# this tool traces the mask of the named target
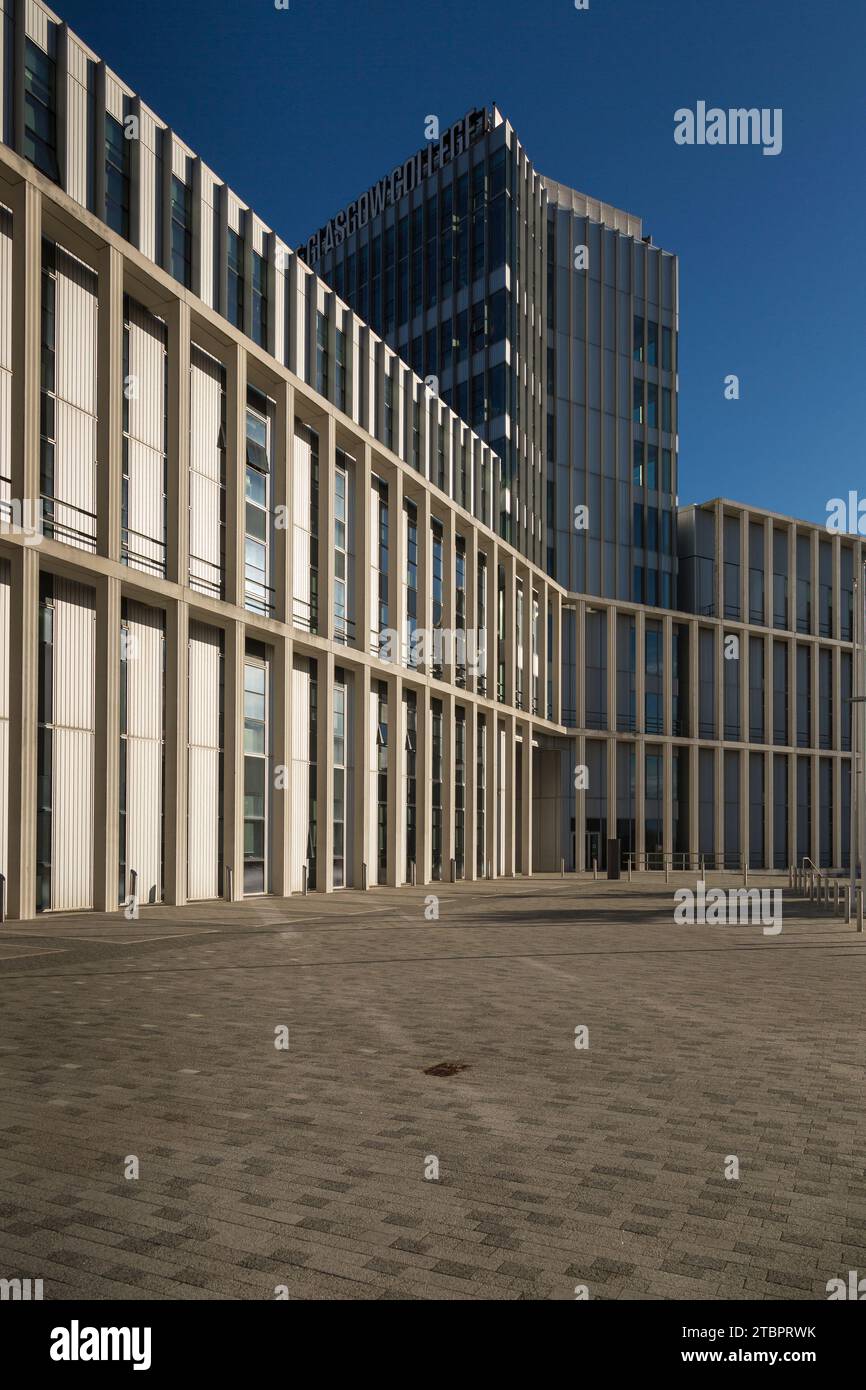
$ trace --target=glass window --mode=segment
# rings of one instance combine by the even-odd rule
[[[109,227],[124,237],[129,238],[129,216],[130,142],[126,139],[123,125],[106,112],[105,123],[105,219]]]
[[[39,48],[29,37],[25,39],[24,80],[24,154],[38,169],[55,182],[59,182],[59,170],[57,150],[56,107],[56,65],[53,59]]]
[[[171,178],[171,248],[170,269],[173,276],[187,288],[191,287],[192,245],[191,214],[191,189],[175,176]]]
[[[263,257],[253,251],[252,258],[252,338],[261,347],[267,347],[268,323],[267,276],[267,263]]]
[[[244,328],[244,240],[239,234],[230,229],[228,233],[227,250],[228,275],[227,282],[227,316],[230,322],[239,329]]]

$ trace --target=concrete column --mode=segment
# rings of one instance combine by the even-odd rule
[[[416,881],[420,886],[429,883],[432,877],[431,826],[432,748],[430,694],[429,686],[425,683],[417,691],[418,750],[416,758],[417,778],[416,821],[417,825],[416,854]]]
[[[666,855],[670,855],[673,849],[673,751],[670,742],[666,740],[662,746],[663,768],[663,850]]]
[[[10,550],[9,559],[11,573],[10,598],[8,803],[8,908],[10,917],[24,920],[32,918],[36,911],[37,744],[38,730],[38,672],[39,568],[37,548],[22,545]]]
[[[724,521],[723,508],[721,502],[715,502],[714,509],[715,553],[717,557],[714,576],[715,584],[715,616],[724,620]]]
[[[620,747],[615,736],[611,735],[607,741],[607,810],[608,838],[617,838],[618,800],[617,764],[620,753]],[[587,864],[587,869],[591,869],[591,864]],[[623,756],[626,751],[623,746]]]
[[[367,863],[368,883],[372,877],[374,865],[368,862],[372,827],[375,823],[376,807],[371,801],[369,770],[372,756],[370,717],[371,675],[369,666],[365,664],[354,669],[352,686],[353,752],[352,825],[346,827],[346,858],[352,867],[352,883],[355,888],[363,887],[363,865]],[[347,843],[351,832],[351,846]]]
[[[478,532],[474,526],[469,526],[465,537],[466,545],[466,631],[467,639],[466,688],[468,692],[477,693],[479,688],[477,663],[481,655],[477,638],[478,620]],[[473,661],[473,652],[478,654]],[[473,866],[475,861],[475,856],[473,851]],[[474,738],[474,719],[473,722],[473,740]],[[469,739],[467,731],[467,749]]]
[[[574,818],[574,868],[577,873],[593,867],[586,863],[586,809],[587,791],[574,788],[574,775],[572,771],[572,785],[574,789],[570,797]],[[574,750],[574,766],[587,766],[587,741],[585,735],[581,734],[570,745]],[[568,844],[564,847],[566,852],[564,857],[569,858],[571,848]],[[589,788],[591,793],[596,789]]]
[[[772,636],[768,633],[763,637],[764,669],[763,709],[764,725],[764,742],[769,745],[773,745],[773,722],[774,718],[773,703],[774,679],[774,664],[773,641]]]
[[[226,491],[225,596],[228,603],[243,607],[245,599],[244,531],[245,524],[246,390],[246,351],[238,344],[232,343],[226,349]]]
[[[119,691],[121,606],[121,585],[118,579],[100,575],[95,579],[96,634],[94,818],[95,825],[93,878],[94,888],[94,908],[99,911],[116,911],[118,904],[119,826],[119,744],[120,740]]]
[[[690,744],[688,751],[689,781],[688,816],[689,832],[688,836],[689,852],[697,869],[699,863],[700,847],[700,750],[697,744]]]
[[[722,746],[717,745],[715,749],[715,815],[714,834],[715,856],[716,868],[724,867],[725,834],[724,817],[725,802],[724,785],[724,758]]]
[[[334,633],[334,577],[335,527],[335,504],[336,430],[334,417],[329,413],[322,418],[319,436],[319,599],[318,634],[332,640]],[[332,863],[328,871],[332,873]]]
[[[274,528],[273,580],[275,591],[275,618],[286,624],[292,624],[293,575],[294,429],[294,387],[288,382],[280,382],[275,389],[276,400],[273,493],[273,504],[277,520],[281,523]],[[289,660],[287,678],[291,681],[291,660]]]
[[[515,804],[516,769],[516,722],[514,714],[503,714],[501,720],[506,730],[505,745],[505,766],[503,780],[504,787],[503,808],[505,832],[505,844],[503,874],[507,877],[514,877],[516,870],[515,831],[516,827]]]
[[[841,649],[835,646],[831,652],[831,684],[832,702],[831,747],[835,750],[841,750],[842,744],[842,696],[841,673]],[[841,804],[837,799],[836,804]]]
[[[513,707],[516,707],[516,657],[517,641],[516,566],[515,557],[509,552],[503,552],[501,556],[505,572],[505,625],[504,658],[505,673],[504,682],[504,702]]]
[[[522,745],[521,826],[520,864],[522,876],[527,877],[532,874],[533,840],[532,831],[533,797],[533,768],[532,723],[528,720],[522,724],[523,741]]]
[[[842,849],[843,845],[842,824],[842,760],[835,755],[832,765],[832,791],[834,812],[833,821],[832,866],[837,869],[842,867]]]
[[[765,868],[770,869],[774,868],[773,857],[775,808],[774,801],[773,756],[772,751],[764,754],[763,763],[764,832],[764,860]]]
[[[745,856],[745,862],[749,864],[750,846],[750,783],[749,779],[750,771],[749,761],[750,755],[748,749],[742,749],[738,753],[740,804],[739,824],[740,830],[740,850],[741,856]]]
[[[673,649],[674,639],[673,622],[670,617],[663,617],[662,622],[663,677],[663,729],[665,734],[669,736],[673,734],[672,721],[673,697]],[[686,702],[681,699],[681,710]],[[681,683],[684,678],[684,672],[680,677]]]
[[[837,532],[831,537],[832,555],[832,637],[838,641],[841,637],[841,613],[842,597],[841,574],[841,539]]]
[[[817,754],[809,754],[809,763],[811,802],[811,858],[816,865],[820,865],[820,830],[821,812],[820,793],[819,760]]]
[[[524,620],[523,627],[523,662],[524,676],[523,709],[530,714],[533,714],[533,643],[532,638],[533,616],[533,576],[531,570],[525,567],[522,571],[523,605]]]
[[[188,673],[189,652],[188,643],[189,611],[186,602],[169,602],[166,608],[166,708],[172,715],[165,721],[165,902],[170,905],[183,905],[187,900],[188,804],[188,726],[189,704]]]
[[[97,402],[97,548],[99,553],[117,561],[121,553],[121,517],[123,389],[135,390],[134,382],[127,388],[123,378],[123,263],[121,253],[113,246],[104,246],[96,257],[98,276]],[[112,896],[116,897],[117,882]]]
[[[403,762],[405,758],[405,731],[403,724],[402,678],[398,673],[388,678],[387,685],[388,697],[387,802],[386,837],[387,841],[387,859],[386,882],[389,887],[396,887],[404,881],[405,861],[403,830],[405,807],[401,781]]]
[[[455,582],[456,578],[455,551],[455,521],[453,508],[444,507],[442,514],[443,536],[443,587],[442,626],[449,639],[443,645],[442,660],[442,680],[453,684],[455,679],[455,666],[453,645],[456,620]]]
[[[690,620],[688,626],[688,696],[686,718],[683,733],[692,738],[698,738],[700,734],[699,701],[699,653],[700,629],[696,620]]]
[[[424,654],[426,658],[422,668],[428,677],[433,665],[431,648],[432,626],[432,548],[430,496],[425,488],[417,501],[418,551],[418,625],[426,635],[424,643]]]
[[[635,802],[634,806],[635,828],[635,848],[637,856],[636,868],[647,868],[643,857],[646,849],[645,832],[646,800],[645,775],[646,765],[646,741],[642,736],[634,741],[635,765]]]
[[[792,747],[797,747],[797,667],[796,642],[793,637],[787,637],[788,678],[788,742]]]
[[[745,510],[740,513],[739,577],[740,581],[739,592],[740,619],[744,623],[748,623],[750,614],[749,599],[749,569],[750,512]]]
[[[363,653],[369,652],[373,595],[371,565],[374,559],[378,562],[378,536],[374,538],[371,531],[371,505],[372,453],[369,444],[365,443],[356,451],[354,496],[355,514],[353,529],[355,540],[353,587],[354,599],[350,616],[354,618],[355,629],[354,648]],[[389,527],[389,539],[393,532]]]
[[[786,526],[787,538],[788,572],[788,627],[795,633],[797,628],[797,581],[796,524],[792,522]]]
[[[244,818],[243,814],[244,768],[243,754],[245,626],[241,620],[227,622],[225,629],[224,692],[224,751],[223,840],[224,866],[232,871],[231,902],[243,899],[243,858]],[[228,898],[227,886],[224,882],[223,893]]]
[[[12,255],[12,369],[11,392],[11,496],[26,505],[29,501],[41,516],[41,505],[36,506],[40,493],[40,449],[42,206],[41,194],[30,182],[23,181],[12,189],[13,236]],[[15,11],[19,15],[25,8],[21,4]],[[20,28],[23,34],[23,13]],[[23,82],[17,85],[23,91]]]
[[[477,877],[477,752],[478,748],[477,707],[474,703],[467,702],[466,711],[465,737],[466,741],[464,837],[464,877],[469,881],[474,881]]]
[[[450,861],[455,853],[455,741],[455,703],[453,695],[449,693],[441,696],[443,718],[442,735],[442,875],[443,881],[448,881],[450,874]]]
[[[819,647],[817,642],[812,641],[808,643],[810,655],[810,746],[817,749],[820,743],[819,734],[820,725],[819,712],[819,698],[820,694],[819,675]]]
[[[793,864],[799,862],[797,851],[797,827],[798,817],[797,794],[797,758],[794,753],[788,756],[788,826],[789,848],[789,863]]]
[[[317,659],[317,696],[318,700],[317,753],[317,892],[333,892],[333,799],[334,762],[333,751],[334,698],[334,657],[332,652],[319,652]]]
[[[495,708],[486,710],[486,767],[485,814],[486,863],[491,866],[491,873],[496,877],[501,871],[498,861],[498,720]]]
[[[275,895],[287,897],[291,892],[291,819],[292,797],[292,722],[291,711],[293,676],[293,642],[290,635],[274,639],[271,678],[271,720],[273,735],[274,788],[272,794],[272,822],[271,845],[272,867],[272,890]]]
[[[645,610],[641,608],[637,610],[635,618],[635,694],[636,732],[646,732],[646,702],[645,698],[646,682],[646,661],[645,657],[646,637],[646,619]]]
[[[396,664],[400,664],[403,659],[402,651],[405,632],[406,537],[405,519],[403,505],[403,473],[399,468],[388,471],[388,510],[390,546],[388,584],[388,626],[400,634],[392,656]]]
[[[499,547],[494,540],[487,551],[487,565],[486,569],[487,583],[487,662],[486,683],[487,697],[493,701],[498,701],[498,585]]]
[[[819,631],[820,586],[819,577],[819,533],[816,528],[810,532],[810,623],[809,627],[810,633],[817,636]]]
[[[612,731],[616,731],[620,712],[618,708],[617,673],[617,662],[618,610],[611,606],[607,611],[607,688],[608,728]],[[629,711],[625,710],[622,714],[627,715]]]
[[[715,712],[716,738],[723,741],[725,732],[724,709],[725,663],[725,631],[722,624],[717,624],[714,630],[716,639],[715,662],[716,685],[715,696]]]
[[[553,703],[552,718],[554,723],[560,724],[562,720],[562,597],[559,591],[551,589],[551,596],[553,604],[553,637],[552,660],[553,686]]]

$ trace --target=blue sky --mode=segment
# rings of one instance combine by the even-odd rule
[[[866,488],[862,440],[854,415],[864,405],[864,274],[866,81],[866,4],[861,0],[591,0],[588,12],[575,11],[573,0],[403,0],[290,0],[289,11],[277,11],[272,0],[155,0],[133,7],[110,0],[58,0],[57,11],[262,217],[294,245],[424,142],[424,117],[435,112],[444,126],[474,106],[494,101],[509,116],[535,166],[556,179],[644,217],[644,231],[680,256],[680,500],[686,502],[720,494],[814,520],[825,518],[827,498]],[[782,107],[784,145],[775,159],[752,147],[680,147],[673,142],[674,111],[703,101],[715,107]],[[724,400],[724,377],[733,372],[741,379],[740,401]]]

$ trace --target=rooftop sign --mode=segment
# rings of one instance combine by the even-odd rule
[[[485,134],[491,122],[487,109],[474,109],[443,133],[439,140],[428,144],[416,154],[400,165],[328,222],[300,248],[299,253],[311,267],[356,231],[366,226],[388,206],[395,204],[436,170],[444,167]]]

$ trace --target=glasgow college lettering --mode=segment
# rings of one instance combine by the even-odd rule
[[[426,146],[395,169],[333,218],[308,240],[298,252],[308,265],[314,266],[320,259],[357,230],[364,227],[388,206],[395,204],[437,169],[444,167],[478,140],[489,129],[490,119],[488,111],[482,108],[473,110],[445,131],[439,140]]]

